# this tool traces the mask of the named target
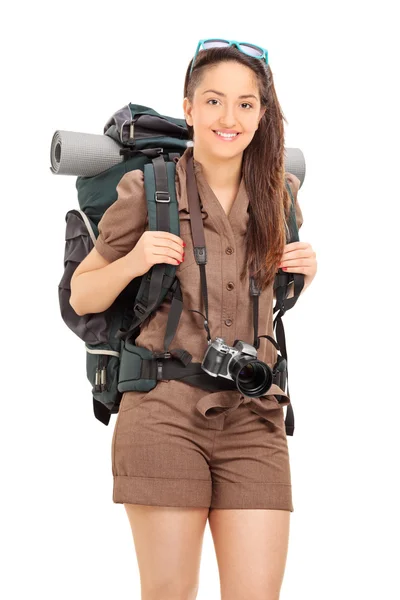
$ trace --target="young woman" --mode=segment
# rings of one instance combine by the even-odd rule
[[[161,231],[147,231],[147,208],[142,170],[127,172],[118,184],[118,198],[101,219],[96,246],[74,275],[72,304],[79,314],[105,310],[132,278],[147,272],[156,263],[178,264],[177,275],[180,281],[184,307],[172,347],[188,350],[194,362],[201,362],[208,345],[202,312],[200,270],[194,258],[186,184],[186,168],[192,159],[200,200],[207,251],[207,278],[209,325],[212,339],[221,336],[230,347],[238,339],[253,344],[252,300],[249,293],[249,271],[253,273],[262,289],[259,304],[259,334],[273,336],[273,282],[278,266],[305,275],[304,291],[316,275],[316,255],[308,242],[286,243],[285,221],[290,201],[283,178],[287,177],[295,198],[297,223],[300,228],[303,216],[297,201],[299,179],[284,171],[284,137],[283,120],[265,50],[252,45],[201,40],[186,73],[183,108],[193,146],[188,148],[176,164],[176,186],[179,203],[180,237]],[[293,511],[289,460],[283,409],[274,395],[284,392],[274,385],[265,396],[250,399],[236,390],[209,392],[177,380],[162,380],[149,392],[126,392],[122,398],[113,436],[112,460],[114,480],[114,502],[124,504],[131,525],[141,578],[142,600],[193,600],[197,594],[202,543],[208,518],[218,562],[222,600],[276,600],[279,596],[287,555],[290,511]],[[165,301],[142,327],[135,343],[154,351],[162,351],[170,301]],[[256,358],[274,367],[277,349],[265,338],[261,338]]]

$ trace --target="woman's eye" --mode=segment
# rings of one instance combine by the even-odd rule
[[[252,105],[249,103],[245,102],[240,104],[243,106],[244,105],[250,106],[248,107],[252,108]],[[210,99],[206,102],[208,103],[213,102],[218,102],[218,100],[216,99]]]

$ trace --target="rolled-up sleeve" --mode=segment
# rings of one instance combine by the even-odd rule
[[[296,221],[299,230],[303,223],[303,217],[302,212],[300,206],[298,202],[298,193],[300,186],[300,180],[293,174],[289,172],[286,172],[286,176],[293,195],[295,205]]]
[[[128,254],[134,247],[146,229],[148,221],[147,205],[144,184],[144,175],[142,170],[138,169],[127,172],[117,184],[117,198],[114,202],[104,213],[98,225],[99,234],[95,246],[96,250],[107,260],[112,262]]]

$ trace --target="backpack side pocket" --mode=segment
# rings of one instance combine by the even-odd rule
[[[71,278],[77,267],[91,251],[94,246],[96,239],[91,223],[85,214],[77,210],[70,210],[66,216],[65,248],[64,255],[64,272],[58,286],[60,310],[63,320],[74,333],[84,341],[91,344],[108,342],[108,330],[109,326],[107,310],[102,313],[88,314],[81,316],[76,313],[70,304],[71,290]]]

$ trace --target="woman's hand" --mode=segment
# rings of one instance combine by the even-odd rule
[[[126,256],[127,265],[131,265],[135,273],[135,277],[147,273],[155,264],[164,263],[175,265],[180,264],[184,259],[184,251],[185,242],[178,236],[169,232],[148,230],[143,233],[134,247]]]
[[[304,286],[302,292],[308,287],[316,275],[317,267],[316,254],[309,243],[299,241],[286,244],[285,247],[281,262],[278,267],[283,269],[285,272],[298,273],[304,274]]]

